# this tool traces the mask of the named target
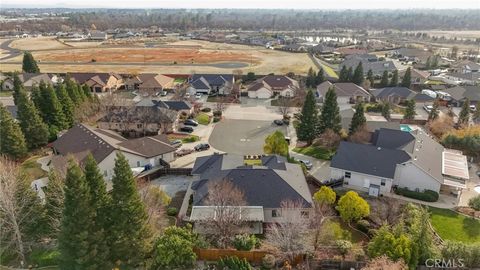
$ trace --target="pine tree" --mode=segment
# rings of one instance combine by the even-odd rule
[[[18,118],[23,134],[27,134],[25,138],[29,149],[34,149],[47,144],[49,136],[48,127],[43,121],[37,110],[33,104],[28,98],[26,92],[22,89],[18,92],[18,97],[17,112]]]
[[[381,87],[388,87],[389,83],[388,76],[388,71],[384,71],[379,85]]]
[[[370,83],[370,87],[372,87],[373,89],[375,81],[374,78],[373,72],[370,68],[367,73],[367,79]]]
[[[64,183],[62,178],[58,174],[55,170],[50,170],[48,177],[48,182],[47,187],[45,191],[45,200],[46,220],[47,232],[52,238],[57,239],[60,229],[63,212],[64,204]]]
[[[341,119],[339,111],[339,107],[337,102],[337,98],[334,87],[330,87],[325,96],[323,105],[320,117],[319,126],[320,124],[320,133],[322,133],[329,128],[338,134],[341,129]]]
[[[45,105],[42,98],[39,87],[37,85],[33,85],[30,92],[30,98],[33,103],[33,104],[43,119],[45,119],[45,117],[43,114],[44,109]]]
[[[398,84],[399,79],[398,70],[394,70],[390,83],[391,88],[392,87],[396,87]]]
[[[439,100],[437,99],[436,98],[433,104],[432,109],[429,113],[428,118],[429,121],[432,121],[438,118],[439,116]]]
[[[323,69],[320,69],[317,73],[316,77],[315,78],[315,85],[318,86],[320,84],[325,81],[325,78]]]
[[[318,111],[315,102],[313,91],[309,90],[307,93],[303,107],[299,118],[300,122],[297,128],[297,135],[299,140],[306,141],[310,144],[317,135],[317,131]]]
[[[112,266],[109,261],[110,257],[109,252],[109,247],[107,241],[108,225],[109,227],[108,218],[108,208],[110,201],[106,189],[105,181],[99,170],[96,161],[90,153],[86,159],[84,172],[86,181],[89,191],[90,207],[93,211],[92,224],[89,233],[88,244],[90,252],[93,255],[91,259],[91,266],[94,269],[112,269]]]
[[[0,153],[4,154],[8,156],[13,159],[19,159],[23,157],[27,154],[27,150],[26,141],[24,136],[19,125],[14,120],[10,114],[0,102]]]
[[[89,242],[90,230],[92,226],[93,210],[91,209],[89,191],[85,178],[79,166],[72,160],[70,160],[66,175],[64,192],[65,192],[64,206],[61,227],[59,235],[60,269],[89,269],[91,257]]]
[[[382,109],[381,113],[384,118],[388,120],[392,119],[391,118],[390,109],[390,103],[386,102],[382,104]]]
[[[340,71],[339,76],[339,82],[347,82],[348,80],[348,71],[346,66],[344,65],[343,65]]]
[[[431,60],[430,56],[429,56],[426,61],[425,68],[428,69],[432,68],[431,64]]]
[[[357,131],[364,125],[366,124],[366,118],[364,114],[364,106],[362,103],[358,103],[355,107],[355,112],[352,118],[349,130],[349,135],[351,135],[355,133]]]
[[[23,89],[23,85],[18,75],[18,73],[14,73],[13,78],[13,94],[14,104],[18,106],[18,98],[19,92]]]
[[[411,100],[407,100],[406,103],[406,107],[405,112],[403,118],[404,119],[409,120],[413,120],[416,114],[415,107],[416,109],[416,104],[414,100],[413,99]]]
[[[431,63],[431,67],[433,68],[437,68],[438,66],[438,57],[436,54],[434,57],[433,55],[433,59]]]
[[[78,89],[77,88],[77,84],[72,80],[68,74],[67,75],[65,79],[65,87],[68,94],[73,103],[78,106],[79,105],[81,104],[81,97],[79,97]]]
[[[51,127],[58,128],[60,130],[68,128],[68,124],[64,115],[62,105],[59,101],[53,88],[51,85],[44,87],[40,87],[40,93],[42,98],[43,104],[42,108],[45,122]]]
[[[151,235],[149,226],[147,220],[148,219],[144,205],[140,198],[131,169],[127,160],[123,154],[118,153],[115,161],[114,174],[112,179],[113,187],[111,192],[112,200],[109,211],[109,219],[113,221],[110,226],[109,237],[110,235],[111,261],[115,262],[119,261],[121,265],[132,267],[136,266],[143,262],[145,257],[151,248]]]
[[[22,68],[23,72],[30,73],[40,73],[40,70],[37,64],[37,63],[30,52],[24,52]]]
[[[412,68],[408,67],[403,78],[402,79],[401,86],[409,88],[411,84],[411,69]]]
[[[364,78],[362,62],[359,62],[359,63],[355,69],[352,80],[352,82],[358,85],[362,85]]]
[[[65,119],[68,125],[67,128],[71,127],[74,123],[75,117],[75,108],[73,103],[65,89],[64,85],[63,84],[59,84],[56,89],[56,94],[60,103],[62,104],[62,110],[65,117]]]
[[[92,94],[90,88],[89,89],[88,85],[84,84],[82,87],[82,90],[86,98],[88,98],[90,101],[92,98]]]
[[[347,77],[346,82],[351,82],[353,78],[353,68],[351,67],[349,67],[347,71]]]
[[[75,85],[75,91],[77,95],[79,98],[80,102],[83,102],[87,100],[87,97],[85,95],[81,85],[77,83]]]
[[[307,88],[311,88],[315,87],[315,73],[312,67],[310,67],[308,71],[307,77],[306,80],[306,84]]]
[[[468,125],[470,117],[470,103],[469,99],[466,99],[463,104],[460,112],[458,118],[458,122],[456,122],[460,125]]]

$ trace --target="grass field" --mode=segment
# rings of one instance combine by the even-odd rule
[[[36,161],[41,157],[39,156],[33,156],[22,163],[21,168],[22,172],[24,172],[30,181],[32,181],[47,176],[47,172],[41,169],[41,165]]]
[[[460,241],[466,243],[476,243],[480,242],[480,221],[457,213],[453,211],[446,209],[442,209],[430,207],[429,210],[431,214],[430,220],[432,225],[435,230],[440,236],[443,240],[451,240]]]
[[[12,96],[12,93],[14,92],[10,91],[0,91],[0,97],[8,97]]]
[[[336,152],[327,149],[315,146],[308,146],[310,147],[299,148],[297,147],[293,149],[293,151],[302,154],[313,157],[318,159],[329,160],[330,160],[335,153]]]

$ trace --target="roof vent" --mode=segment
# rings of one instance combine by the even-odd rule
[[[377,147],[377,151],[378,149],[380,152],[381,148],[382,147]]]

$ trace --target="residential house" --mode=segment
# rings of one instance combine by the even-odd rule
[[[337,53],[344,56],[350,55],[361,54],[366,54],[368,53],[367,49],[363,48],[349,47],[341,47],[335,49],[335,53]]]
[[[467,159],[460,151],[446,149],[422,130],[416,130],[411,132],[389,129],[379,129],[373,134],[371,144],[358,144],[350,142],[341,142],[336,154],[331,161],[331,178],[336,179],[344,179],[345,186],[364,191],[373,196],[378,196],[391,192],[393,188],[405,188],[415,191],[431,190],[437,192],[443,191],[448,194],[453,191],[459,192],[466,187],[465,182],[469,177]]]
[[[0,86],[2,91],[12,91],[14,87],[13,80],[11,77],[4,75],[6,74],[0,73]]]
[[[134,75],[130,75],[132,76],[127,76],[127,77],[124,81],[125,89],[128,90],[138,90],[140,85],[142,82],[142,80],[138,77],[140,76]]]
[[[384,117],[380,115],[372,114],[368,113],[364,113],[366,120],[366,127],[368,131],[373,132],[378,129],[382,128],[386,128],[391,129],[400,130],[400,122],[396,121],[389,121]],[[348,131],[350,127],[354,113],[355,113],[355,109],[351,108],[340,110],[341,121],[342,129]]]
[[[433,53],[432,53],[427,50],[420,49],[416,48],[401,48],[396,50],[395,50],[391,53],[392,55],[397,57],[406,61],[410,61],[418,63],[426,63],[428,58],[432,58],[434,56]]]
[[[449,72],[449,73],[440,74],[438,79],[448,84],[457,85],[463,84],[466,85],[473,85],[480,84],[480,72],[476,72],[460,73],[459,72],[453,73]]]
[[[450,98],[449,99],[449,104],[454,105],[452,106],[458,107],[462,106],[466,99],[468,99],[473,106],[479,102],[480,102],[480,86],[475,86],[466,85],[462,86],[457,86],[453,87],[443,90],[443,92],[448,94]]]
[[[384,87],[386,88],[375,89],[371,89],[370,92],[377,101],[382,101],[397,104],[401,103],[407,100],[413,99],[417,94],[417,93],[405,87]]]
[[[20,80],[22,83],[25,89],[30,90],[33,86],[37,86],[42,82],[43,82],[48,85],[52,85],[53,84],[51,78],[48,74],[44,73],[22,73],[18,75]]]
[[[190,77],[188,91],[192,94],[200,93],[209,95],[212,94],[227,95],[231,93],[235,80],[233,74],[195,74]]]
[[[93,31],[89,33],[89,39],[92,40],[102,41],[107,40],[108,36],[107,37],[107,33],[99,31]]]
[[[313,205],[312,196],[301,168],[298,164],[288,163],[283,157],[275,156],[266,156],[262,157],[258,166],[245,166],[242,156],[227,154],[216,154],[209,156],[197,157],[191,174],[199,179],[193,182],[186,194],[186,201],[192,195],[193,200],[191,214],[186,218],[193,223],[196,231],[203,232],[202,222],[214,217],[218,208],[214,205],[209,205],[208,201],[209,187],[210,182],[225,180],[231,181],[235,187],[243,192],[246,204],[240,207],[244,221],[249,222],[250,233],[259,234],[263,233],[263,228],[269,224],[281,221],[283,213],[281,208],[282,202],[289,201],[301,202],[304,208],[297,210],[302,212],[302,216],[308,217]],[[184,203],[180,213],[185,212],[188,205]]]
[[[416,69],[411,69],[411,83],[412,87],[415,86],[419,86],[423,85],[427,82],[430,75],[431,74],[427,71],[423,71]]]
[[[142,74],[138,76],[141,82],[138,87],[139,91],[143,93],[147,93],[151,95],[160,91],[162,91],[175,88],[174,87],[174,78],[160,74]]]
[[[479,73],[480,71],[480,64],[467,60],[463,61],[461,61],[452,65],[452,72],[455,73],[460,73],[464,74],[471,73]]]
[[[125,106],[117,106],[115,107],[110,107],[105,115],[97,121],[97,125],[101,128],[115,131],[129,137],[139,137],[149,135],[153,135],[173,132],[176,127],[178,118],[178,112],[156,106],[135,106],[131,107]]]
[[[191,103],[187,101],[163,100],[165,101],[155,99],[147,98],[145,98],[135,104],[135,106],[145,106],[147,107],[156,106],[160,108],[164,108],[170,110],[171,110],[189,115],[193,113],[193,109],[194,109]]]
[[[117,153],[122,153],[127,159],[131,168],[143,167],[147,169],[151,167],[167,166],[169,162],[173,162],[175,148],[171,146],[165,135],[159,135],[134,139],[126,139],[113,131],[92,127],[82,124],[77,124],[52,143],[52,147],[55,154],[52,159],[52,165],[61,172],[65,172],[67,161],[70,156],[74,157],[82,166],[88,154],[91,153],[96,161],[101,172],[107,182],[107,186],[111,186],[111,177],[113,176],[114,162]]]
[[[338,83],[333,84],[328,81],[325,81],[317,86],[316,92],[317,102],[322,103],[327,92],[331,87],[333,87],[337,96],[337,100],[338,104],[354,104],[358,102],[368,102],[371,96],[370,93],[363,88],[355,84],[350,82]]]
[[[299,88],[299,82],[286,76],[278,75],[269,75],[257,80],[248,87],[247,91],[250,98],[256,98],[263,99],[270,98],[274,96],[278,95],[282,97],[294,97],[295,93]]]
[[[346,68],[352,68],[354,71],[355,69],[361,61],[363,69],[365,77],[370,69],[375,77],[381,77],[385,71],[391,73],[398,69],[394,62],[390,60],[386,61],[370,61],[374,58],[369,58],[365,59],[361,57],[351,56],[353,57],[348,58],[340,64],[340,67],[346,66]]]
[[[123,78],[119,74],[113,73],[69,73],[71,79],[82,85],[85,84],[90,88],[92,92],[97,93],[107,92],[114,91],[120,89],[123,85]]]

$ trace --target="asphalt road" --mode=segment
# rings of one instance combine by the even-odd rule
[[[5,60],[16,57],[17,56],[21,54],[21,51],[11,48],[10,45],[13,40],[6,40],[0,44],[0,49],[7,51],[7,54],[9,55],[0,58],[0,60]]]

